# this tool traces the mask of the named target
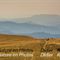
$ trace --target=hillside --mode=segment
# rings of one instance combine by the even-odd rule
[[[40,55],[42,52],[47,52],[48,53],[49,52],[50,53],[56,54],[55,52],[60,52],[59,48],[60,49],[60,38],[44,38],[44,39],[39,38],[38,40],[37,38],[34,38],[30,36],[23,36],[23,35],[3,35],[3,34],[0,34],[0,55],[1,53],[8,53],[8,49],[21,49],[21,52],[25,54],[25,53],[28,53],[28,54],[33,54],[33,57],[31,56],[31,57],[24,57],[24,55],[18,57],[16,56],[16,57],[2,57],[0,56],[0,58],[1,60],[8,60],[9,59],[9,60],[15,60],[18,59],[18,60],[50,60],[51,59],[51,60],[54,59],[54,60],[57,59],[60,60],[60,58],[59,59],[56,57],[56,55],[50,58],[50,57],[40,57]],[[7,50],[5,52],[1,52],[1,51],[4,51],[3,49]],[[16,52],[9,52],[9,53],[16,53]],[[54,51],[56,51],[54,52]],[[18,53],[18,52],[17,52]]]

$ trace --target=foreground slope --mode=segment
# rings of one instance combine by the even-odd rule
[[[42,39],[34,38],[30,36],[25,36],[19,35],[21,36],[13,35],[2,35],[1,33],[0,38],[0,49],[4,49],[2,48],[7,49],[15,49],[19,48],[22,49],[20,48],[24,49],[26,49],[22,51],[26,53],[30,53],[29,49],[30,49],[32,54],[33,54],[33,57],[22,57],[24,56],[18,57],[0,57],[1,60],[53,60],[51,59],[56,60],[60,60],[60,58],[56,57],[55,53],[56,55],[56,51],[57,53],[60,52],[60,38],[48,38]],[[47,52],[52,53],[55,55],[52,57],[40,57],[40,55],[42,52],[46,52],[47,54]],[[27,48],[29,50],[26,51]],[[13,53],[15,53],[14,51]],[[0,51],[0,53],[1,53],[1,52]],[[4,51],[4,53],[5,53],[5,52]],[[7,52],[6,51],[6,53],[7,53]]]

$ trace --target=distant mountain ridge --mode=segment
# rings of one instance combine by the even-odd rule
[[[38,38],[60,38],[60,34],[53,34],[42,32],[35,32],[37,33],[32,33],[31,36]]]
[[[47,26],[35,24],[25,23],[20,23],[10,22],[4,21],[6,22],[0,22],[0,33],[3,32],[9,33],[9,30],[11,34],[11,31],[14,35],[14,33],[17,34],[21,34],[21,33],[25,34],[26,33],[27,34],[28,33],[41,32],[46,32],[51,33],[49,32],[54,33],[54,32],[59,33],[60,31],[60,29],[56,28],[58,27]]]
[[[60,26],[59,26],[60,24],[56,25],[56,26],[49,26],[49,25],[46,26],[46,25],[41,25],[41,24],[39,24],[40,23],[40,21],[43,21],[45,19],[47,21],[48,19],[49,21],[52,20],[53,21],[54,19],[60,21],[60,16],[53,15],[51,16],[51,15],[37,15],[37,16],[32,16],[31,18],[25,18],[25,20],[22,18],[21,19],[17,19],[17,21],[19,20],[20,21],[21,20],[21,21],[24,20],[24,22],[16,22],[16,21],[13,21],[14,19],[12,21],[0,21],[0,34],[12,34],[12,35],[32,35],[32,36],[36,36],[36,37],[60,37]],[[16,20],[16,19],[15,19]],[[38,22],[39,22],[39,23]],[[51,22],[50,22],[51,23]],[[53,23],[53,22],[52,23]],[[38,24],[37,24],[38,23]],[[43,32],[43,33],[42,33]]]

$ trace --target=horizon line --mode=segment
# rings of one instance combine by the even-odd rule
[[[6,17],[0,17],[0,19],[19,19],[30,18],[36,16],[44,15],[53,16],[60,16],[59,14],[36,14],[34,15],[21,17],[10,17],[4,18]]]

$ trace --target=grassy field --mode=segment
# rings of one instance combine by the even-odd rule
[[[24,55],[18,56],[10,56],[8,57],[0,56],[0,60],[60,60],[60,57],[56,56],[58,55],[56,54],[60,52],[60,38],[50,38],[40,39],[34,38],[30,36],[24,36],[20,35],[22,36],[10,35],[0,35],[0,50],[0,54],[5,54],[3,53],[7,54],[11,53],[12,54],[21,53],[19,52],[26,54],[31,54],[34,56],[22,56]],[[42,54],[40,53],[47,53],[45,54],[50,53],[54,55],[52,57],[42,56],[43,57],[39,56]],[[21,51],[13,52],[14,51],[11,52],[7,52],[9,51],[6,49],[21,49]],[[3,52],[4,50],[3,49],[7,50],[6,52]],[[2,49],[3,51],[1,52]]]

